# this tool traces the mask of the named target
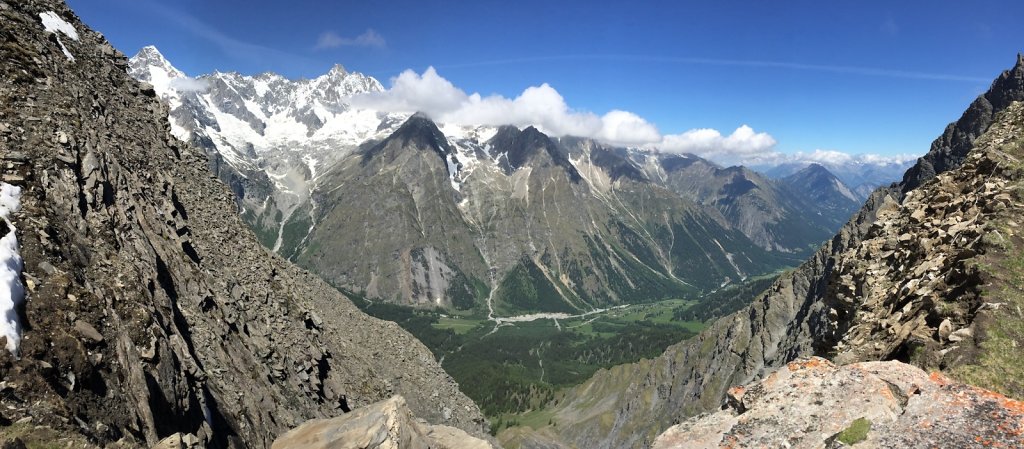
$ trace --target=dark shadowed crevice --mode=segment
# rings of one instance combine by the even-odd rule
[[[209,386],[204,386],[202,392],[204,396],[205,407],[204,412],[205,418],[211,428],[213,433],[211,441],[207,442],[207,447],[211,449],[241,448],[246,446],[238,437],[238,424],[220,412],[215,395],[210,390]]]
[[[198,401],[193,395],[186,391],[179,392],[179,394],[187,394],[188,398],[178,398],[172,401],[167,398],[161,386],[151,373],[145,372],[145,378],[148,391],[149,402],[148,406],[153,415],[155,428],[158,438],[163,438],[177,432],[195,433],[200,429],[205,420]],[[181,399],[185,399],[186,403],[184,409],[178,407]]]
[[[187,212],[185,208],[180,201],[176,193],[177,192],[172,191],[171,198],[173,206],[183,220],[188,220],[188,216]]]
[[[197,266],[201,265],[200,257],[191,242],[187,241],[182,241],[181,246],[183,251]]]

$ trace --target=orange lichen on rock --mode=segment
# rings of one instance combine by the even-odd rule
[[[793,361],[787,364],[787,368],[791,371],[796,371],[810,369],[830,369],[835,368],[834,364],[826,359],[818,357],[810,357],[810,358]]]
[[[810,358],[789,363],[762,382],[728,389],[728,406],[717,413],[681,423],[662,434],[652,447],[656,449],[699,449],[786,447],[797,449],[819,449],[830,445],[847,424],[862,418],[871,424],[859,447],[889,447],[928,449],[939,443],[940,447],[1024,448],[1024,403],[987,390],[955,382],[940,373],[929,374],[916,367],[898,362],[866,362],[837,366],[824,359]]]
[[[746,388],[743,386],[735,386],[730,388],[727,392],[728,395],[733,398],[742,399],[742,398],[746,391]]]
[[[941,386],[945,386],[951,384],[952,380],[947,377],[940,372],[934,370],[929,376],[930,381]]]
[[[988,398],[995,402],[997,402],[1002,408],[1015,413],[1024,417],[1024,401],[1019,401],[1005,396],[997,392],[972,386],[968,388],[973,389],[978,396]]]

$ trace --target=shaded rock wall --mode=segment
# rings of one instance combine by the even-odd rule
[[[192,434],[211,447],[266,447],[280,433],[310,418],[331,416],[401,393],[417,416],[482,435],[487,425],[477,408],[435,362],[428,349],[394,324],[366,317],[336,290],[263,249],[238,217],[231,191],[209,174],[203,153],[170,137],[166,110],[150,87],[138,84],[126,74],[127,60],[97,33],[87,29],[61,1],[41,0],[0,3],[0,156],[6,163],[7,180],[23,186],[23,210],[14,217],[21,235],[28,299],[23,314],[26,326],[20,358],[0,355],[2,417],[11,422],[26,416],[64,432],[82,433],[97,443],[122,440],[151,445],[173,433]],[[77,30],[78,40],[44,31],[39,14],[51,10]]]

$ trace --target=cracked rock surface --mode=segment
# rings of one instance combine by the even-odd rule
[[[670,428],[654,442],[654,449],[673,449],[786,447],[796,449],[853,447],[876,448],[945,448],[990,447],[1012,448],[1024,446],[1024,403],[990,391],[957,383],[938,373],[930,375],[916,367],[896,361],[857,363],[838,367],[825,359],[815,357],[789,363],[762,380],[749,386],[730,389],[725,410],[695,418]],[[858,426],[865,431],[861,436],[847,429]]]

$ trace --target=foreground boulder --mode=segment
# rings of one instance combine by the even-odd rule
[[[867,362],[838,366],[824,359],[816,357],[789,363],[763,380],[749,386],[730,389],[724,410],[694,418],[668,429],[653,443],[656,449],[687,448],[745,448],[749,447],[832,448],[854,445],[860,447],[941,448],[989,447],[1024,447],[1024,403],[990,391],[954,382],[938,373],[930,375],[918,368],[899,362]]]
[[[490,444],[459,429],[441,425],[432,425],[414,419],[403,397],[395,396],[335,418],[311,420],[288,432],[273,442],[272,449],[369,449],[373,448],[432,449],[493,449]]]

